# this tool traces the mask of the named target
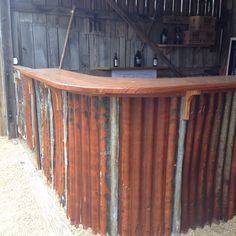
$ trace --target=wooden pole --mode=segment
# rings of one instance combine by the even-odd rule
[[[72,23],[75,13],[76,6],[74,5],[72,10],[71,13],[71,14],[68,26],[66,35],[64,44],[62,53],[60,61],[59,69],[62,69],[63,64],[66,50],[68,43],[68,41],[71,29]]]
[[[140,29],[135,22],[133,22],[131,18],[124,12],[122,8],[119,7],[117,3],[116,3],[112,0],[106,0],[106,1],[110,6],[126,23],[132,27],[135,32],[142,41],[151,47],[161,60],[172,70],[175,75],[176,76],[181,77],[182,75],[182,74],[168,59],[162,52],[158,47],[156,43],[149,39],[144,32]]]
[[[10,4],[10,0],[2,0],[0,3],[0,13],[1,21],[0,32],[1,36],[0,45],[1,49],[0,52],[0,56],[2,73],[3,88],[5,96],[6,106],[6,117],[7,129],[9,138],[17,138],[16,117],[16,110],[15,89],[13,75],[13,68],[12,61],[13,57],[12,40],[11,25]]]

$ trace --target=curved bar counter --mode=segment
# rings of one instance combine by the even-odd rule
[[[236,77],[214,77],[151,79],[122,79],[91,76],[57,69],[32,69],[21,67],[15,67],[15,77],[18,108],[18,129],[21,136],[26,138],[30,148],[38,152],[38,165],[43,169],[48,181],[56,190],[73,224],[91,228],[102,235],[165,235],[177,235],[181,232],[216,221],[229,219],[236,215],[236,110]]]

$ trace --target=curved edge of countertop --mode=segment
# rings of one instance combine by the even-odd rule
[[[179,95],[183,95],[188,91],[212,92],[217,91],[221,91],[236,90],[236,76],[216,76],[194,77],[172,78],[156,78],[150,79],[142,78],[144,79],[136,78],[118,78],[94,76],[75,72],[51,68],[47,69],[35,69],[19,66],[14,66],[14,70],[18,71],[25,77],[39,81],[50,87],[57,89],[74,93],[90,95],[111,96],[156,96]]]

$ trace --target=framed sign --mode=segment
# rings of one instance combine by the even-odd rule
[[[236,38],[231,38],[230,41],[230,45],[229,49],[228,60],[226,74],[229,75],[236,75]]]

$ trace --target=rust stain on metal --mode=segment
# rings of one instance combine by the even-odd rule
[[[50,141],[50,128],[49,117],[46,100],[47,96],[47,89],[45,88],[43,88],[42,105],[42,112],[41,110],[42,116],[42,147],[43,163],[43,167],[44,173],[48,181],[51,182],[51,175],[50,170],[51,158]]]
[[[215,169],[217,161],[219,137],[220,137],[220,130],[222,118],[223,109],[223,105],[224,95],[221,93],[216,95],[216,105],[213,118],[212,127],[213,125],[212,132],[210,138],[209,150],[207,167],[206,174],[206,181],[207,185],[206,189],[205,206],[206,221],[209,223],[212,223],[213,217],[213,212],[214,204],[213,200],[214,198],[214,190],[215,174]]]
[[[176,152],[176,148],[178,116],[178,98],[168,99],[170,98],[146,98],[142,99],[138,98],[122,98],[120,112],[120,171],[119,196],[120,202],[119,209],[119,227],[121,235],[169,235],[171,230],[171,222],[172,208],[173,204],[172,199],[174,175],[174,164]]]
[[[140,189],[141,177],[141,161],[142,155],[141,157],[142,149],[142,126],[143,118],[142,101],[141,97],[136,99],[132,99],[131,106],[131,111],[132,119],[131,126],[130,128],[132,133],[132,137],[136,137],[131,139],[131,144],[130,142],[131,147],[130,160],[132,164],[132,168],[130,170],[130,177],[131,183],[130,190],[131,194],[130,203],[130,215],[132,216],[130,219],[130,225],[131,229],[130,234],[132,235],[136,235],[140,234],[140,218],[139,220],[140,214],[140,204],[139,206],[140,200],[140,195],[141,187]]]
[[[235,135],[234,142],[234,146],[232,160],[231,173],[230,180],[229,197],[228,217],[228,219],[232,219],[236,214],[236,200],[235,202],[236,194],[236,137]]]
[[[81,143],[82,173],[83,188],[82,203],[82,221],[85,227],[89,227],[91,224],[91,181],[90,168],[91,160],[89,144],[89,124],[88,120],[89,116],[89,97],[81,96],[80,95],[79,104],[79,105],[81,109]]]
[[[53,89],[52,92],[52,99],[54,118],[54,123],[55,151],[55,159],[54,180],[54,186],[61,199],[61,200],[63,204],[64,198],[64,183],[65,177],[64,156],[64,152],[63,141],[64,137],[63,130],[63,120],[62,107],[62,103],[61,92]]]
[[[78,206],[76,205],[80,203],[80,199],[79,197],[75,198],[75,189],[77,186],[75,176],[75,166],[76,168],[75,161],[75,147],[78,145],[75,145],[75,132],[78,131],[74,126],[74,115],[75,111],[74,109],[75,99],[75,95],[69,93],[68,98],[68,143],[67,141],[68,149],[68,178],[68,204],[67,213],[72,223],[75,224],[77,223],[76,212],[77,209],[78,211]],[[78,154],[77,158],[81,157]]]
[[[24,90],[25,108],[25,112],[26,128],[26,132],[27,142],[31,150],[35,149],[34,148],[33,134],[32,125],[32,119],[31,102],[31,97],[29,84],[29,80],[25,78],[23,79],[24,83]]]
[[[153,171],[153,186],[152,184],[153,190],[152,198],[151,219],[151,234],[158,235],[164,235],[164,224],[163,218],[164,220],[165,198],[164,200],[166,190],[165,186],[166,166],[167,144],[166,140],[168,134],[169,112],[170,100],[167,98],[159,98],[157,105],[157,113],[156,122],[154,125],[155,134],[154,139],[154,152],[153,159],[154,157],[152,173]]]
[[[191,106],[190,119],[187,126],[186,136],[185,151],[183,164],[182,185],[182,198],[181,221],[181,227],[182,231],[186,231],[187,230],[190,223],[189,222],[189,215],[188,211],[189,203],[189,194],[188,187],[186,186],[190,186],[190,170],[191,164],[192,150],[194,135],[194,129],[196,117],[196,98],[194,98],[192,103]]]
[[[99,128],[98,132],[99,138],[99,145],[100,167],[100,192],[99,196],[100,202],[100,231],[102,235],[106,235],[108,231],[108,218],[109,206],[108,197],[110,193],[110,192],[107,181],[108,169],[107,163],[106,142],[105,142],[107,135],[106,129],[105,128],[108,121],[107,118],[107,109],[105,105],[104,104],[104,99],[106,98],[98,98],[97,103],[97,112],[96,116],[97,122]]]
[[[109,197],[110,192],[108,187],[109,183],[107,160],[110,155],[108,149],[109,144],[108,142],[110,134],[108,130],[109,116],[109,107],[107,107],[106,98],[91,97],[69,94],[68,99],[68,176],[68,215],[75,225],[83,224],[85,228],[92,227],[95,232],[99,232],[104,236],[109,230],[108,224],[109,210]]]
[[[198,159],[199,159],[198,176],[198,180],[197,201],[197,220],[198,226],[203,226],[206,221],[208,220],[206,217],[205,199],[206,191],[206,185],[205,178],[208,160],[208,152],[210,141],[210,137],[209,139],[212,129],[212,123],[214,111],[215,95],[204,95],[205,103],[205,110],[206,114],[204,122],[204,127],[203,129],[204,131],[202,135],[201,151],[200,151]]]
[[[235,190],[233,176],[235,175],[234,171],[235,147],[235,107],[232,102],[232,93],[225,94],[220,93],[205,95],[201,95],[200,101],[196,100],[196,104],[192,103],[192,114],[188,123],[185,150],[183,174],[182,197],[182,221],[181,230],[184,232],[191,228],[198,226],[202,226],[208,223],[210,224],[218,220],[227,220],[234,215],[236,211],[234,202],[231,200],[235,198]]]
[[[140,234],[143,235],[150,235],[151,233],[150,225],[151,221],[151,206],[152,184],[152,164],[153,160],[154,140],[154,132],[153,127],[155,118],[154,114],[155,108],[155,100],[151,98],[147,98],[144,102],[144,108],[143,112],[144,118],[143,116],[144,127],[146,127],[143,132],[143,143],[144,147],[150,147],[142,150],[142,157],[146,157],[141,159],[143,160],[142,161],[141,166],[143,175],[141,179],[141,189],[145,189],[145,191],[143,191],[143,195],[141,199],[141,205],[142,203],[141,212],[141,224],[140,229],[141,227]]]
[[[82,172],[83,167],[82,164],[82,155],[81,142],[82,138],[81,133],[81,120],[82,114],[80,108],[80,96],[76,95],[73,95],[73,111],[72,115],[73,117],[71,121],[71,128],[73,129],[74,135],[72,138],[73,139],[72,144],[72,146],[74,141],[74,146],[70,147],[74,150],[71,151],[74,152],[74,157],[73,155],[74,160],[72,160],[71,167],[73,170],[72,183],[71,187],[73,188],[72,190],[74,195],[73,196],[73,209],[75,220],[75,224],[78,225],[82,223],[82,212],[81,210],[83,205],[82,204],[83,189]]]
[[[190,177],[189,198],[189,210],[190,216],[189,214],[190,219],[190,223],[193,228],[197,225],[196,217],[197,213],[197,194],[198,184],[202,183],[198,183],[197,179],[199,163],[200,151],[201,142],[203,134],[203,130],[205,117],[205,104],[204,95],[201,95],[198,101],[197,102],[197,114],[195,130],[193,130],[194,134],[194,138],[192,150],[192,157],[191,162]]]
[[[100,228],[100,223],[99,218],[100,214],[99,199],[99,188],[100,188],[99,184],[100,180],[99,175],[100,164],[99,155],[99,135],[96,116],[96,102],[97,98],[95,97],[91,97],[90,100],[90,110],[89,125],[90,129],[89,131],[90,135],[89,139],[90,151],[90,157],[91,185],[91,225],[93,229],[96,232],[98,232]]]
[[[226,147],[225,159],[224,166],[223,182],[222,197],[222,219],[227,220],[228,218],[228,210],[229,198],[230,178],[231,169],[233,156],[232,157],[233,151],[234,142],[236,127],[236,93],[233,93],[232,101],[228,126],[227,142]]]
[[[179,103],[179,98],[177,97],[173,97],[170,101],[170,107],[168,134],[168,138],[166,164],[166,180],[165,195],[164,199],[165,199],[164,221],[164,231],[167,236],[171,233],[171,225],[170,223],[172,219],[172,215],[173,201],[174,187],[173,183],[173,179],[175,167],[176,146],[177,144],[177,127],[179,116],[179,109],[178,111]]]
[[[222,219],[222,196],[223,184],[222,180],[223,176],[224,164],[226,149],[227,137],[228,133],[228,129],[230,114],[231,105],[232,101],[232,93],[230,92],[226,94],[226,95],[222,120],[221,131],[220,135],[218,156],[216,168],[215,182],[214,201],[214,217],[217,221],[218,220]]]
[[[131,119],[131,99],[129,98],[122,98],[121,102],[120,117],[120,168],[119,172],[120,178],[120,186],[119,199],[122,199],[119,204],[120,211],[119,226],[120,230],[119,231],[121,235],[129,235],[130,226],[129,222],[130,218],[129,209],[130,201],[130,180],[129,175],[131,167],[129,163],[130,163],[130,153],[131,145],[130,147],[131,136],[130,138],[131,134],[130,128],[132,120]]]

